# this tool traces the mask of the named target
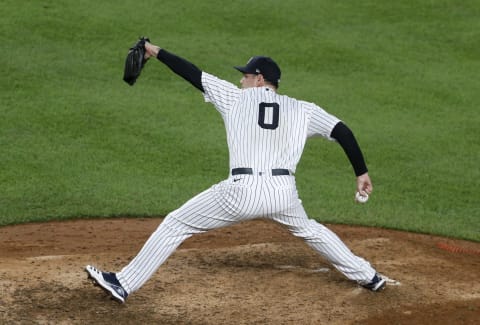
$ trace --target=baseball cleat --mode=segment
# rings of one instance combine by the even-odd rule
[[[377,273],[370,282],[366,283],[367,284],[360,283],[363,287],[369,290],[374,291],[379,291],[385,288],[386,282],[386,280],[384,279]]]
[[[124,304],[127,297],[128,297],[128,293],[125,290],[121,285],[116,276],[115,273],[109,273],[98,270],[94,266],[87,265],[85,269],[88,275],[88,278],[92,280],[94,284],[99,286],[105,291],[111,295],[114,299]]]

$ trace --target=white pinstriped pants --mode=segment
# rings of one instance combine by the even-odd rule
[[[302,205],[297,193],[294,176],[246,175],[232,176],[201,193],[191,199],[178,209],[170,213],[153,233],[135,258],[117,274],[117,278],[128,293],[132,293],[140,288],[178,247],[181,243],[192,235],[227,226],[242,221],[258,218],[268,218],[285,225],[292,234],[301,238],[349,279],[359,281],[370,281],[376,272],[366,260],[353,254],[347,246],[331,231],[321,224],[308,218]]]

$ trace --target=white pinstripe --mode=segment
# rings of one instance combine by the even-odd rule
[[[203,72],[202,77],[205,99],[213,104],[223,117],[227,133],[231,168],[246,167],[254,169],[254,175],[241,175],[231,176],[194,197],[178,209],[169,214],[147,241],[136,257],[116,275],[128,294],[138,290],[166,260],[184,240],[195,234],[230,225],[242,221],[261,217],[271,219],[286,226],[292,234],[301,238],[349,279],[359,281],[369,281],[375,275],[375,271],[367,261],[353,254],[335,234],[324,226],[308,218],[297,193],[294,176],[271,176],[271,168],[285,168],[294,172],[299,161],[307,138],[315,135],[329,138],[331,131],[339,120],[314,104],[304,102],[280,95],[265,87],[253,88],[242,90],[230,83]],[[261,103],[278,103],[280,108],[278,127],[274,129],[265,129],[259,125],[259,105]],[[273,123],[273,110],[266,112],[264,122],[269,125]],[[258,172],[265,173],[259,177]]]

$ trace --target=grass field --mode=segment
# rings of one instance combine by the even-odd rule
[[[124,56],[139,35],[147,35],[156,43],[191,61],[202,69],[236,83],[241,77],[231,66],[242,64],[253,54],[272,55],[282,68],[281,93],[316,103],[344,120],[354,131],[363,149],[376,191],[367,205],[353,205],[354,174],[339,145],[319,139],[310,139],[297,170],[298,188],[308,214],[322,222],[367,225],[443,235],[480,241],[480,208],[478,190],[480,176],[479,103],[480,3],[476,1],[330,1],[180,1],[21,1],[3,0],[0,5],[3,15],[0,30],[2,63],[0,67],[0,225],[65,218],[111,216],[161,216],[176,208],[192,196],[226,177],[228,173],[228,156],[222,119],[209,104],[204,103],[201,94],[158,62],[149,62],[137,84],[132,88],[122,81]]]

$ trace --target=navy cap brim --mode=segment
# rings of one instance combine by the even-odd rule
[[[257,74],[257,72],[255,71],[247,70],[249,69],[245,66],[234,66],[234,68],[243,73],[248,74]]]

